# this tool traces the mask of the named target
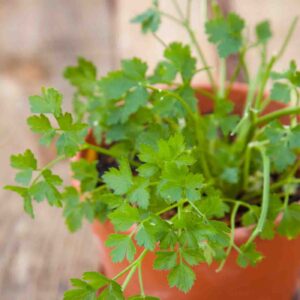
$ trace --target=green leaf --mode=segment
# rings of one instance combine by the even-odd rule
[[[16,169],[22,170],[33,169],[31,170],[36,170],[37,168],[37,161],[34,155],[30,149],[27,149],[23,154],[13,155],[11,157],[11,166]]]
[[[125,299],[123,294],[122,289],[120,285],[113,281],[111,281],[108,286],[100,295],[97,299],[98,300],[123,300]]]
[[[136,85],[136,82],[130,78],[126,77],[123,71],[113,71],[115,72],[110,72],[107,76],[102,78],[100,81],[100,88],[102,92],[103,96],[105,100],[113,100],[122,98],[129,89]]]
[[[132,261],[134,258],[136,251],[135,247],[129,235],[115,234],[111,234],[107,240],[106,242],[106,246],[115,248],[111,251],[111,253],[112,261],[115,263],[123,261],[126,257],[128,261]]]
[[[41,114],[40,116],[32,116],[27,119],[27,122],[33,132],[40,133],[44,133],[50,131],[48,130],[52,130],[52,128],[51,124],[49,120],[45,115]]]
[[[73,177],[76,179],[80,180],[81,191],[84,192],[90,191],[94,189],[95,189],[96,185],[98,181],[98,172],[96,167],[97,163],[96,161],[94,162],[90,162],[85,159],[80,159],[80,160],[72,162],[71,164],[71,168],[73,173]]]
[[[205,260],[203,252],[200,248],[183,248],[181,252],[183,258],[189,265],[193,266],[197,265],[201,262],[204,262]]]
[[[291,93],[290,88],[287,84],[283,83],[276,82],[273,86],[271,90],[271,96],[270,94],[271,99],[277,101],[285,103],[289,103],[291,99]]]
[[[165,251],[161,252],[156,252],[156,257],[154,263],[154,269],[159,270],[169,270],[174,268],[177,264],[177,253],[173,251],[169,252]]]
[[[150,194],[148,188],[149,183],[148,180],[139,177],[135,177],[137,178],[134,178],[134,185],[131,189],[128,195],[128,199],[132,204],[136,204],[140,207],[144,209],[147,209],[149,205]]]
[[[10,159],[11,165],[14,168],[20,170],[16,175],[15,180],[18,183],[26,186],[30,183],[32,176],[32,172],[36,170],[37,170],[37,161],[33,154],[31,150],[27,149],[23,154],[12,155]]]
[[[142,87],[137,87],[137,88],[127,94],[125,98],[125,103],[121,108],[120,106],[121,114],[121,122],[124,124],[133,113],[137,112],[140,107],[144,107],[147,103],[147,101],[149,97],[149,95],[146,89]]]
[[[78,60],[78,64],[77,66],[67,67],[64,72],[64,77],[69,80],[71,84],[77,88],[79,93],[82,95],[87,96],[93,95],[95,91],[97,82],[96,80],[97,78],[97,72],[96,68],[93,64],[93,63],[83,58],[79,57]]]
[[[56,186],[58,186],[62,184],[62,179],[58,176],[53,174],[51,170],[47,169],[42,172],[42,177],[43,175],[44,180],[38,182],[31,186],[29,190],[30,193],[36,201],[40,202],[44,200],[45,199],[47,199],[50,205],[54,205],[58,207],[62,207],[61,200],[61,195],[59,191],[57,190]]]
[[[131,226],[139,221],[140,221],[140,216],[137,208],[131,206],[127,204],[124,204],[117,209],[112,212],[108,216],[117,231],[124,231],[128,230]]]
[[[27,119],[27,123],[30,127],[33,132],[38,133],[43,135],[40,140],[40,144],[48,146],[56,135],[56,133],[55,129],[53,129],[49,120],[45,115],[41,114],[40,116],[35,116],[37,115],[32,116]]]
[[[133,18],[131,21],[133,23],[141,24],[142,31],[145,33],[150,32],[156,32],[159,28],[161,21],[161,16],[159,11],[156,7],[152,7],[154,8],[151,8]]]
[[[155,232],[153,226],[150,224],[146,223],[142,225],[141,226],[137,233],[135,237],[136,240],[138,245],[143,247],[146,249],[153,251],[155,247],[157,240],[156,242]]]
[[[88,219],[91,223],[94,219],[95,211],[95,207],[91,203],[87,201],[80,201],[80,196],[78,192],[75,188],[71,187],[67,187],[62,195],[64,206],[64,215],[66,218],[66,223],[70,231],[74,232],[81,228],[83,219],[84,218]]]
[[[282,219],[278,227],[278,231],[281,235],[285,236],[289,239],[292,239],[297,237],[300,233],[300,205],[296,203],[292,203],[294,204],[289,205],[284,211]]]
[[[170,286],[173,287],[175,286],[180,290],[185,293],[187,293],[192,287],[196,278],[194,271],[186,265],[184,264],[180,264],[178,265],[172,269],[168,276],[168,281]]]
[[[109,188],[113,190],[116,195],[122,195],[128,192],[133,183],[132,179],[132,175],[128,161],[124,160],[120,160],[120,165],[119,169],[113,168],[112,168],[107,172],[103,175],[103,179]]]
[[[250,263],[251,266],[254,266],[263,259],[263,258],[262,254],[256,251],[255,245],[256,244],[252,243],[248,246],[244,245],[240,248],[241,252],[241,254],[240,252],[237,259],[237,263],[243,268],[247,267]]]
[[[30,194],[28,188],[21,187],[17,186],[6,186],[4,187],[7,191],[8,190],[15,192],[20,195],[23,199],[23,203],[24,211],[33,218],[34,218],[34,213],[32,205],[32,199]]]
[[[267,149],[267,154],[270,156],[272,164],[273,164],[277,172],[281,172],[293,164],[296,160],[296,156],[294,152],[294,146],[298,144],[293,137],[297,138],[298,134],[296,128],[294,132],[289,128],[284,127],[283,125],[277,122],[273,122],[264,129],[264,133],[266,137],[270,142],[266,147]]]
[[[150,78],[152,84],[160,83],[164,83],[168,84],[172,83],[176,76],[177,72],[177,71],[176,67],[172,63],[165,61],[158,63],[154,71],[154,73]]]
[[[43,88],[42,90],[42,94],[41,96],[35,95],[37,96],[31,96],[29,99],[31,111],[32,113],[45,114],[52,114],[58,117],[61,113],[61,108],[63,96],[56,90],[52,88]]]
[[[63,154],[67,156],[67,157],[71,157],[75,155],[79,150],[79,146],[84,143],[87,132],[86,124],[76,122],[74,124],[72,116],[70,113],[66,113],[57,117],[56,117],[60,130],[63,132],[58,139],[56,145],[57,150],[58,154]]]
[[[267,43],[272,36],[272,34],[269,21],[266,20],[261,22],[256,26],[256,34],[258,42],[263,44]]]
[[[196,61],[194,57],[192,57],[191,50],[189,46],[188,45],[184,46],[183,44],[177,42],[173,42],[175,43],[172,43],[165,49],[164,54],[165,58],[166,58],[173,64],[175,68],[181,75],[184,82],[190,82],[190,81],[195,73],[196,69]]]
[[[77,279],[71,279],[71,284],[72,282],[73,289],[69,290],[64,293],[64,300],[94,300],[98,299],[97,296],[97,290],[106,285],[111,284],[111,281],[101,274],[94,272],[88,272],[83,274],[83,280]]]
[[[212,218],[214,217],[218,218],[222,218],[226,215],[224,214],[229,211],[229,207],[225,204],[221,196],[221,194],[214,190],[209,190],[206,197],[197,202],[197,206],[202,213],[208,218]]]
[[[205,26],[209,41],[217,46],[219,55],[221,58],[225,58],[230,55],[238,52],[242,46],[243,40],[242,35],[242,31],[245,27],[245,23],[243,19],[234,13],[229,13],[226,18],[224,17],[220,17],[208,21]]]
[[[133,59],[126,60],[122,60],[122,68],[125,76],[134,80],[141,81],[142,81],[145,79],[147,70],[148,68],[147,63],[143,62],[141,59],[137,58],[131,58]]]

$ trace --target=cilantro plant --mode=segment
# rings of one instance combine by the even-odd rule
[[[48,201],[51,206],[61,207],[68,227],[72,231],[80,230],[83,220],[111,221],[115,230],[105,243],[111,250],[111,259],[115,263],[127,260],[129,265],[112,279],[98,273],[85,273],[81,279],[72,279],[73,288],[65,293],[64,299],[124,299],[124,292],[133,275],[138,272],[140,294],[129,299],[157,299],[145,294],[142,270],[143,261],[149,252],[154,252],[156,257],[153,268],[157,270],[168,270],[168,284],[187,294],[196,279],[193,266],[218,261],[220,272],[232,250],[238,253],[237,263],[242,267],[257,264],[262,258],[255,245],[256,238],[273,239],[276,233],[291,239],[300,234],[300,207],[296,201],[300,179],[296,176],[300,165],[299,154],[300,147],[299,100],[300,74],[294,61],[282,72],[275,71],[276,63],[283,55],[298,20],[294,19],[278,53],[269,56],[268,45],[272,32],[268,21],[263,21],[256,26],[254,41],[247,38],[245,21],[235,13],[223,14],[217,5],[212,4],[212,16],[205,25],[208,41],[214,45],[220,58],[220,77],[216,80],[190,22],[192,0],[186,0],[186,12],[173,0],[178,15],[174,16],[161,10],[158,1],[154,0],[150,8],[131,21],[141,25],[142,31],[153,35],[164,47],[163,59],[159,61],[153,72],[148,71],[147,63],[138,58],[123,60],[120,68],[99,79],[95,65],[83,58],[78,58],[78,65],[65,69],[64,76],[75,87],[74,102],[75,114],[64,112],[62,108],[63,96],[54,88],[43,88],[40,95],[29,97],[32,115],[27,120],[30,129],[41,136],[40,143],[46,146],[55,143],[58,157],[45,166],[40,167],[31,149],[11,157],[11,166],[17,170],[15,185],[6,186],[7,189],[17,193],[23,198],[25,211],[34,218],[33,202]],[[179,42],[166,43],[160,39],[157,32],[163,18],[168,18],[184,28],[190,39],[190,46]],[[80,181],[80,189],[63,185],[62,179],[51,171],[51,167],[62,160],[71,158],[81,151],[93,159],[80,159],[69,163],[75,180]],[[230,94],[237,77],[241,72],[249,85],[243,112],[236,115]],[[237,226],[252,226],[253,230],[248,240],[242,245],[236,245],[234,237]],[[257,74],[249,74],[246,53],[257,50],[261,54]],[[199,113],[197,95],[202,94],[213,102],[213,112],[206,114]],[[198,72],[205,72],[212,89],[194,88],[193,79]],[[239,58],[231,77],[226,81],[227,60],[233,54]],[[262,114],[272,101],[284,103],[275,111]],[[95,139],[95,144],[85,140],[89,129]],[[286,116],[290,121],[284,124],[279,120]],[[280,213],[282,217],[277,227],[275,220]],[[271,92],[266,91],[268,82],[272,85]]]

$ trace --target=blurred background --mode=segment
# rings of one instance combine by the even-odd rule
[[[68,65],[75,64],[78,56],[83,56],[92,61],[98,66],[100,75],[118,66],[120,59],[125,57],[138,56],[148,61],[151,67],[160,59],[163,51],[162,46],[150,36],[141,35],[139,27],[128,23],[131,18],[149,6],[151,0],[0,0],[0,181],[2,186],[13,181],[14,174],[9,166],[9,154],[23,151],[29,147],[34,150],[43,165],[54,156],[53,150],[38,147],[37,137],[31,134],[26,124],[26,118],[29,113],[28,96],[39,93],[41,86],[54,86],[65,95],[65,106],[70,110],[72,90],[62,78],[62,71]],[[97,270],[98,264],[97,244],[93,237],[88,224],[76,235],[68,233],[61,216],[61,211],[42,204],[37,208],[36,218],[33,222],[23,211],[21,200],[15,194],[0,189],[0,300],[50,300],[61,299],[64,291],[69,287],[69,277],[78,277],[85,271]],[[265,18],[271,21],[274,37],[269,48],[270,54],[278,50],[293,17],[300,13],[300,0],[262,0],[258,1],[218,0],[225,11],[235,10],[245,18],[250,26]],[[193,22],[200,41],[216,74],[218,69],[218,64],[214,50],[207,42],[203,30],[204,15],[203,10],[203,0],[193,0]],[[300,64],[299,40],[300,36],[300,24],[284,56],[276,67],[279,71],[287,66],[290,59],[294,58]],[[166,21],[159,32],[159,36],[167,42],[175,40],[187,40],[182,30],[172,23]],[[63,175],[67,184],[69,180],[68,163],[60,163],[56,171]],[[162,9],[174,13],[170,0],[161,0]],[[251,70],[254,71],[258,63],[255,53],[249,57]],[[187,0],[179,0],[183,6]],[[206,81],[200,76],[198,81]],[[249,29],[250,36],[254,33]]]

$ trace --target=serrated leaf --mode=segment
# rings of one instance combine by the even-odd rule
[[[184,264],[180,264],[178,265],[172,269],[168,276],[168,281],[170,286],[173,287],[175,286],[180,290],[185,293],[187,293],[192,287],[196,278],[194,271],[186,265]]]
[[[106,246],[114,248],[111,252],[112,261],[115,263],[123,261],[126,257],[128,261],[132,261],[134,258],[136,251],[135,247],[129,235],[115,234],[111,234],[108,238],[106,242]]]
[[[287,237],[288,239],[292,239],[297,237],[300,233],[300,205],[296,203],[293,203],[286,208],[283,214],[283,215],[282,219],[278,227],[278,232],[282,235]]]
[[[136,204],[140,207],[144,209],[147,209],[149,205],[150,194],[148,188],[148,186],[149,182],[142,178],[138,177],[134,179],[134,186],[133,186],[128,194],[128,198],[129,200],[132,204]]]
[[[191,51],[189,46],[176,42],[172,43],[165,49],[164,54],[165,58],[166,58],[173,64],[176,69],[181,75],[184,82],[189,82],[192,78],[195,73],[196,69],[196,61],[194,57],[192,57]]]
[[[169,270],[174,268],[177,264],[177,253],[173,251],[169,252],[165,251],[159,251],[161,252],[156,252],[156,257],[154,263],[154,269],[159,270]]]
[[[109,218],[117,231],[125,231],[129,229],[132,225],[136,223],[140,220],[140,216],[137,208],[131,206],[127,204],[124,204],[118,208],[108,215]]]
[[[272,36],[272,34],[269,21],[265,20],[267,21],[263,21],[258,24],[257,23],[256,30],[256,36],[259,43],[263,43],[264,44],[268,42],[268,41]]]
[[[242,31],[245,27],[245,23],[243,19],[234,13],[229,13],[226,18],[224,17],[219,17],[215,19],[209,20],[205,25],[206,32],[208,36],[208,40],[216,45],[218,49],[219,57],[225,58],[232,54],[236,53],[240,50],[243,41],[242,36]]]
[[[24,211],[28,214],[33,218],[34,218],[34,213],[33,209],[31,196],[29,192],[28,188],[17,186],[5,186],[4,189],[9,190],[15,192],[20,195],[23,199],[23,203]]]
[[[42,90],[42,94],[41,96],[35,95],[37,96],[31,96],[29,99],[31,111],[32,113],[45,114],[52,114],[58,117],[61,113],[61,108],[63,96],[56,90],[52,88],[43,88]]]
[[[142,30],[144,33],[151,32],[156,32],[159,28],[161,21],[161,16],[159,10],[155,7],[153,7],[138,15],[131,20],[132,23],[136,23],[141,24]]]
[[[10,159],[11,163],[11,166],[16,169],[23,170],[31,169],[32,170],[36,170],[37,168],[37,161],[34,155],[30,149],[27,149],[23,154],[13,155],[12,155]]]
[[[93,95],[95,91],[97,82],[96,80],[97,78],[97,72],[96,68],[93,64],[93,63],[79,56],[78,61],[78,65],[76,66],[71,66],[66,68],[64,72],[64,77],[70,81],[70,83],[78,89],[79,93],[86,96]]]
[[[289,103],[289,102],[291,99],[291,92],[290,88],[287,84],[283,83],[276,82],[273,86],[271,90],[271,94],[270,96],[272,100],[281,102],[285,103]]]
[[[263,258],[262,254],[256,250],[255,245],[256,244],[252,243],[248,246],[244,245],[241,248],[240,246],[241,254],[240,252],[237,259],[237,263],[243,268],[247,267],[250,263],[251,266],[255,266],[258,262],[262,260]]]
[[[125,104],[121,107],[119,108],[121,113],[119,114],[121,114],[120,118],[122,123],[126,122],[131,115],[136,112],[137,112],[140,107],[144,107],[147,103],[147,101],[149,97],[149,95],[146,89],[142,87],[137,87],[137,88],[127,94],[125,98]]]
[[[147,63],[143,62],[141,59],[137,58],[131,58],[133,59],[126,60],[122,60],[122,69],[124,73],[125,76],[134,80],[141,81],[145,79],[147,70],[148,68]]]
[[[129,89],[136,85],[135,81],[125,76],[124,72],[122,71],[113,71],[115,72],[110,72],[107,76],[102,78],[99,83],[103,96],[105,100],[110,100],[121,99]]]
[[[40,133],[45,133],[53,129],[49,120],[45,115],[41,114],[42,115],[36,116],[37,115],[32,116],[27,119],[27,122],[33,132]]]
[[[98,172],[96,166],[97,162],[90,162],[85,159],[81,159],[79,160],[71,163],[71,168],[73,173],[73,177],[76,179],[80,180],[80,185],[82,193],[83,192],[91,191],[91,190],[95,189],[96,185],[98,181]]]
[[[132,180],[132,175],[128,161],[127,161],[123,159],[120,163],[119,169],[113,168],[112,168],[107,172],[103,175],[103,180],[107,185],[109,188],[113,190],[116,195],[122,195],[128,192],[133,183]]]
[[[61,195],[56,186],[58,186],[62,184],[62,179],[58,176],[53,174],[51,170],[47,169],[42,172],[42,174],[44,178],[44,180],[38,182],[31,186],[29,190],[30,193],[36,201],[40,202],[44,200],[46,198],[50,205],[54,205],[58,207],[61,207]]]
[[[143,247],[146,249],[153,251],[155,247],[157,241],[156,240],[154,228],[149,224],[142,224],[135,237],[136,240],[138,245]]]

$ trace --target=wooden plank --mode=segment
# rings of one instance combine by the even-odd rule
[[[74,64],[78,55],[85,56],[94,61],[101,69],[102,74],[113,68],[115,56],[113,46],[112,6],[110,0],[76,0],[72,1],[50,0],[9,0],[11,1],[0,1],[0,105],[1,109],[0,126],[0,181],[3,185],[13,182],[14,173],[9,165],[9,154],[21,152],[28,148],[32,148],[43,165],[53,157],[53,150],[48,151],[38,145],[38,137],[31,134],[26,124],[26,118],[29,114],[28,95],[39,93],[41,86],[56,86],[66,95],[65,106],[70,108],[72,90],[62,78],[61,74],[65,65]],[[64,224],[61,210],[52,208],[45,204],[36,206],[36,217],[34,221],[24,214],[21,199],[16,195],[0,188],[0,300],[47,300],[62,299],[63,292],[69,285],[69,278],[81,276],[84,271],[97,270],[99,262],[97,245],[88,224],[77,234],[70,234]],[[57,173],[62,174],[67,184],[69,180],[69,167],[65,162],[57,167]]]

